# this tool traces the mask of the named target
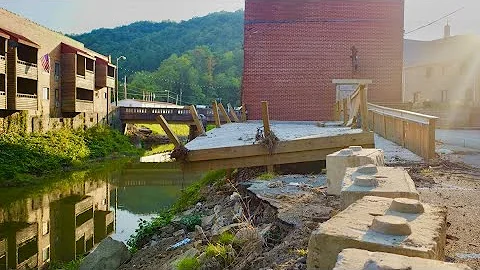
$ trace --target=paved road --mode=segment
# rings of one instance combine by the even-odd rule
[[[480,150],[480,130],[444,130],[436,129],[436,140],[451,145],[467,148],[470,148]]]

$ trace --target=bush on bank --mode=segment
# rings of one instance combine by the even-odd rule
[[[123,155],[138,155],[139,151],[129,142],[128,138],[119,132],[105,126],[96,126],[86,131],[80,130],[62,129],[45,133],[34,133],[30,134],[8,133],[0,134],[0,186],[8,186],[19,185],[23,183],[29,183],[36,179],[52,173],[59,172],[68,168],[80,165],[91,159],[103,158],[108,156]]]

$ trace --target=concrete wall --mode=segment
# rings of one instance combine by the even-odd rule
[[[404,17],[404,0],[368,0],[362,1],[340,0],[247,0],[245,8],[245,36],[244,49],[245,55],[242,100],[247,106],[250,119],[261,119],[261,101],[268,100],[271,119],[276,120],[332,120],[334,103],[336,98],[336,89],[332,79],[373,79],[373,84],[369,86],[369,100],[373,102],[402,102],[403,33]],[[359,68],[357,73],[352,74],[352,45],[358,49]]]

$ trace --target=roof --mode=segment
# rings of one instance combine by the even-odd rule
[[[0,28],[0,33],[3,33],[4,38],[6,34],[7,38],[11,40],[13,40],[19,43],[39,49],[41,47],[36,43],[29,39],[19,34],[14,33],[10,31]]]
[[[69,45],[62,42],[61,45],[61,52],[64,53],[74,53],[79,54],[85,57],[95,60],[95,57],[89,54],[85,51],[82,49],[77,48]]]
[[[409,40],[408,39],[404,40],[404,66],[407,67],[427,65],[456,61],[462,61],[477,52],[478,48],[480,48],[480,36],[470,35],[459,35],[446,38],[429,41]]]

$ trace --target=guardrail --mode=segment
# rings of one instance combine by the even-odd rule
[[[408,149],[427,160],[427,161],[435,157],[435,132],[437,117],[408,111],[389,108],[372,104],[368,104],[368,118],[369,126],[375,133]]]
[[[24,61],[20,60],[17,60],[17,63],[22,64],[27,66],[36,67],[37,67],[37,64]]]
[[[17,93],[16,97],[17,96],[18,97],[25,98],[29,98],[36,99],[37,97],[37,95],[33,94],[27,94]]]

